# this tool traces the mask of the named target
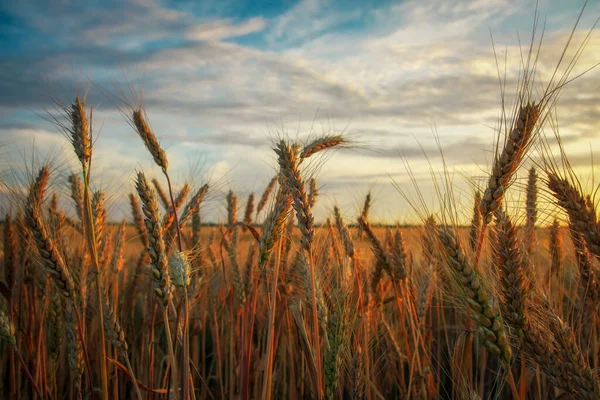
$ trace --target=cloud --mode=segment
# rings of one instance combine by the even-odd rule
[[[429,168],[423,152],[435,163],[441,158],[432,131],[440,137],[446,161],[462,170],[482,174],[478,167],[487,170],[498,129],[502,100],[498,71],[505,86],[506,107],[510,109],[518,84],[522,53],[517,38],[517,28],[529,29],[533,8],[514,1],[473,2],[411,1],[367,7],[359,5],[347,7],[336,1],[301,0],[276,16],[235,14],[236,4],[226,7],[227,13],[200,12],[192,7],[174,7],[148,0],[134,0],[123,2],[102,2],[94,6],[57,2],[54,8],[17,2],[5,5],[3,10],[23,23],[30,39],[11,37],[19,45],[0,52],[0,116],[0,134],[18,142],[31,137],[14,132],[53,131],[34,114],[53,107],[53,99],[68,100],[89,86],[88,104],[94,106],[94,121],[103,125],[98,154],[111,153],[98,160],[107,176],[117,177],[137,167],[152,169],[151,161],[137,137],[116,110],[121,89],[133,106],[138,104],[128,85],[141,92],[152,125],[182,177],[195,157],[203,157],[218,177],[242,192],[267,183],[275,164],[270,141],[286,134],[304,139],[315,123],[317,133],[344,129],[357,144],[357,148],[336,152],[322,168],[318,178],[324,182],[323,201],[346,190],[368,189],[371,182],[389,186],[389,175],[401,181],[405,172],[401,156],[406,157],[419,176],[427,176]],[[599,85],[593,72],[568,84],[561,96],[557,112],[568,150],[576,154],[590,142],[594,143],[598,125]],[[540,53],[539,78],[546,83],[569,33],[569,21],[555,17],[545,36],[545,44]],[[591,40],[575,74],[596,63],[600,42],[596,33]],[[398,210],[397,197],[388,196],[379,204],[391,214]],[[493,32],[499,67],[490,41],[489,30]],[[534,97],[544,89],[537,84]],[[530,40],[525,32],[521,41]]]
[[[185,35],[186,39],[197,41],[216,41],[243,36],[250,34],[259,32],[265,29],[266,25],[266,19],[259,17],[254,17],[240,24],[233,24],[228,19],[199,24],[189,27]]]
[[[300,0],[291,8],[286,12],[276,18],[270,31],[267,38],[272,43],[283,41],[294,43],[312,37],[353,20],[360,18],[361,14],[360,10],[347,10],[345,6],[339,7],[333,0]]]

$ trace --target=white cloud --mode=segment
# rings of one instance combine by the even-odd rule
[[[361,17],[361,12],[357,10],[347,10],[341,11],[335,8],[335,3],[331,0],[301,0],[288,11],[276,18],[270,31],[268,37],[272,44],[282,41],[287,42],[293,42],[311,37],[326,31],[331,28]]]
[[[199,41],[216,41],[243,36],[250,34],[259,32],[265,29],[266,25],[266,20],[259,17],[255,17],[243,22],[239,24],[233,24],[229,19],[208,22],[194,25],[188,28],[185,34],[185,37],[190,40]]]

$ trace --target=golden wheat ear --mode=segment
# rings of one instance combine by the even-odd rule
[[[338,207],[334,205],[334,209],[335,225],[338,233],[342,240],[346,254],[350,259],[354,258],[355,251],[354,248],[354,244],[351,238],[347,227],[345,223],[342,218],[341,213]]]
[[[496,214],[494,253],[495,257],[495,262],[499,272],[499,280],[502,291],[501,301],[502,313],[505,320],[518,336],[522,337],[523,333],[522,331],[526,321],[526,314],[525,309],[529,292],[528,282],[525,275],[525,268],[524,261],[516,228],[512,223],[509,217],[503,211],[499,209]]]
[[[186,225],[190,218],[193,218],[195,214],[199,219],[199,209],[201,204],[208,192],[209,188],[208,184],[204,184],[194,195],[188,202],[185,207],[179,219],[180,225],[182,228]],[[195,223],[199,225],[199,222]],[[199,227],[196,228],[199,229]]]
[[[154,291],[160,303],[163,307],[167,307],[171,297],[171,289],[166,251],[157,198],[155,192],[149,185],[145,177],[144,173],[140,171],[137,175],[136,184],[136,188],[142,204],[145,225],[148,232],[149,245],[146,249],[151,260],[151,274],[154,281]]]
[[[347,142],[342,135],[330,135],[328,136],[320,137],[309,143],[303,148],[300,154],[300,159],[305,159],[310,157],[316,153],[339,146]]]
[[[305,183],[300,174],[297,151],[283,140],[278,145],[275,151],[279,158],[279,164],[282,175],[284,178],[284,184],[291,195],[293,200],[293,207],[296,212],[299,227],[302,234],[301,240],[301,244],[306,251],[310,253],[310,250],[314,235],[314,221],[305,187]]]
[[[548,171],[548,187],[552,192],[557,203],[568,215],[571,228],[582,235],[590,252],[600,261],[600,228],[595,209],[591,203],[587,201],[585,197],[578,188],[565,178],[563,178],[553,171]]]
[[[474,202],[473,215],[471,221],[469,235],[469,244],[472,250],[476,252],[479,241],[479,236],[481,228],[481,222],[482,218],[480,209],[481,199],[481,194],[479,190],[477,190],[474,195]]]
[[[551,266],[550,273],[557,276],[561,273],[562,269],[563,261],[563,249],[561,229],[559,221],[555,219],[551,227],[550,231],[549,250],[551,257]]]
[[[504,321],[499,311],[493,302],[488,289],[476,269],[467,257],[455,232],[449,227],[443,226],[438,228],[437,234],[446,263],[451,271],[451,275],[461,289],[462,293],[483,336],[484,344],[492,354],[498,356],[503,367],[509,370],[512,360],[512,350],[508,342],[508,337],[504,328]]]
[[[79,220],[83,225],[84,219],[84,208],[83,204],[84,200],[83,190],[83,186],[81,181],[77,174],[71,174],[69,177],[70,191],[70,195],[75,205],[76,213]]]
[[[526,215],[525,238],[525,246],[528,257],[532,257],[536,239],[536,231],[537,209],[537,172],[533,166],[529,171],[526,192]]]
[[[164,170],[162,171],[166,171],[168,167],[168,161],[165,153],[147,122],[143,110],[138,109],[133,111],[132,120],[137,132],[143,141],[146,147],[151,154],[156,164]]]
[[[238,197],[230,189],[226,197],[227,203],[227,207],[228,225],[230,229],[237,223],[238,201]]]
[[[72,306],[68,306],[66,312],[66,327],[67,361],[70,371],[70,377],[73,382],[75,387],[79,390],[81,390],[82,382],[82,377],[84,370],[84,362],[85,364],[83,349],[81,344],[79,326],[76,320],[75,313]]]
[[[272,212],[268,216],[265,222],[262,235],[259,242],[259,270],[262,273],[268,260],[274,246],[281,239],[292,205],[292,197],[285,191],[279,190]]]
[[[600,283],[597,276],[597,271],[594,265],[593,259],[586,247],[585,240],[581,234],[570,228],[571,237],[580,278],[579,285],[580,298],[582,305],[583,303],[592,316],[600,303]]]
[[[266,187],[257,205],[256,210],[256,218],[264,208],[266,205],[270,196],[274,189],[274,188],[278,181],[278,175],[275,175],[270,181]]]
[[[492,221],[493,212],[499,208],[502,203],[505,192],[513,179],[516,172],[524,156],[534,137],[533,133],[540,114],[540,106],[533,103],[522,106],[519,111],[517,119],[512,130],[506,139],[504,147],[502,151],[495,161],[484,193],[480,204],[480,208],[484,223],[488,224]]]
[[[163,188],[159,181],[155,178],[152,178],[152,183],[164,209],[167,210],[171,207],[171,204],[166,193]]]
[[[361,215],[358,219],[358,224],[366,235],[369,241],[373,253],[377,261],[371,277],[371,287],[374,293],[377,291],[377,287],[382,278],[382,272],[384,269],[391,279],[394,279],[392,262],[388,253],[383,246],[381,242],[374,232],[367,220]]]
[[[230,265],[233,275],[234,291],[240,303],[245,304],[247,296],[246,289],[246,285],[240,269],[238,258],[238,226],[232,227],[233,233],[230,240],[227,234],[224,235],[223,240],[223,245],[228,254]]]
[[[36,179],[32,184],[26,201],[24,213],[27,225],[38,251],[42,265],[50,275],[58,288],[65,297],[72,298],[74,294],[74,283],[70,273],[66,266],[61,255],[58,251],[49,233],[46,225],[42,218],[41,212],[41,208],[47,183],[49,178],[49,169],[45,165],[40,171]]]
[[[70,137],[75,153],[82,165],[87,165],[91,159],[92,149],[88,120],[85,110],[85,103],[77,96],[71,107],[69,115],[71,120]]]
[[[245,209],[244,213],[244,217],[243,221],[245,225],[251,225],[254,211],[254,193],[250,193],[247,200]]]

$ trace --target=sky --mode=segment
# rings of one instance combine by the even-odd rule
[[[407,171],[409,167],[427,204],[436,197],[430,171],[442,166],[438,142],[448,171],[456,178],[456,199],[470,204],[472,184],[482,186],[493,156],[502,105],[502,89],[497,76],[503,76],[507,105],[517,90],[523,50],[530,44],[536,1],[490,0],[481,1],[441,0],[403,1],[280,0],[167,1],[149,0],[86,1],[50,0],[0,2],[0,7],[0,148],[0,166],[5,172],[23,168],[23,160],[53,160],[64,170],[55,177],[67,198],[66,171],[77,167],[66,137],[47,118],[56,115],[56,102],[71,103],[76,94],[86,94],[87,107],[92,107],[95,134],[94,181],[97,188],[107,191],[113,220],[127,214],[126,193],[133,190],[133,179],[136,168],[158,177],[160,172],[121,112],[143,103],[151,125],[168,155],[171,173],[179,186],[186,180],[196,187],[208,181],[214,189],[203,210],[205,220],[225,220],[224,194],[231,188],[243,200],[253,191],[258,197],[277,169],[272,145],[282,137],[305,142],[324,134],[343,133],[352,144],[309,163],[304,174],[317,178],[320,196],[314,215],[322,220],[337,203],[348,218],[355,216],[367,191],[374,192],[373,219],[409,222],[416,214],[399,191],[415,191]],[[590,153],[599,147],[600,71],[593,69],[563,88],[555,112],[566,149],[576,168],[589,173]],[[539,0],[538,12],[545,29],[538,64],[540,91],[550,78],[584,1]],[[575,76],[600,62],[600,33],[595,29],[571,76]],[[567,56],[571,57],[600,14],[599,1],[589,1]]]

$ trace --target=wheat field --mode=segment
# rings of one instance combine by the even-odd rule
[[[313,210],[319,199],[318,179],[306,164],[352,142],[336,132],[302,144],[283,136],[272,143],[276,174],[263,191],[242,199],[231,189],[218,198],[228,215],[220,224],[203,224],[203,207],[213,188],[210,182],[173,182],[170,176],[169,155],[150,126],[145,108],[133,107],[121,110],[160,172],[152,177],[140,169],[131,172],[133,183],[126,194],[131,210],[123,221],[114,221],[108,211],[110,200],[93,168],[94,144],[90,111],[81,95],[64,106],[57,125],[73,149],[79,169],[44,161],[30,168],[22,185],[2,184],[11,201],[3,216],[0,279],[0,397],[48,399],[405,399],[552,399],[557,398],[600,399],[599,321],[600,287],[596,277],[600,255],[600,224],[593,190],[584,190],[561,143],[553,118],[561,89],[568,83],[572,63],[541,86],[536,79],[536,50],[533,45],[525,59],[514,105],[505,107],[487,177],[473,184],[468,203],[456,200],[447,168],[435,172],[440,206],[432,210],[419,200],[419,183],[399,189],[398,197],[410,198],[417,224],[408,226],[371,220],[372,196],[367,192],[358,215],[345,215],[334,205],[324,221],[315,221]],[[460,223],[459,214],[469,213],[470,224]]]

